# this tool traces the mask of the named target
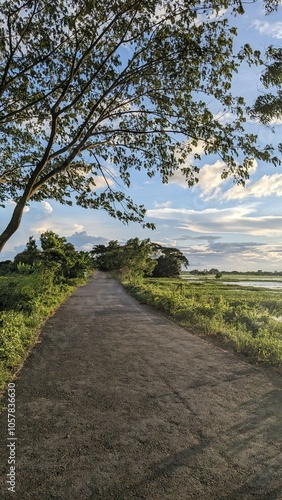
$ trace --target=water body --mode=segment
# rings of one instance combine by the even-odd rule
[[[282,290],[282,281],[262,281],[256,280],[252,281],[250,280],[246,280],[244,281],[220,281],[218,282],[223,284],[230,285],[235,285],[248,287],[248,286],[278,290]],[[186,277],[182,276],[183,280],[195,283],[203,283],[206,281],[192,277]]]
[[[233,282],[229,281],[231,282],[221,282],[228,285],[229,285],[250,286],[264,288],[275,289],[280,290],[278,289],[282,289],[282,282],[274,281],[235,281]]]

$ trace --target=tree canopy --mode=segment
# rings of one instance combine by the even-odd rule
[[[282,119],[282,48],[278,47],[270,46],[267,51],[267,62],[265,65],[265,69],[262,75],[261,80],[266,89],[271,89],[270,93],[263,91],[257,98],[251,111],[252,116],[259,119],[264,124],[271,124],[273,121]],[[279,144],[280,151],[282,152],[282,143]]]
[[[178,168],[182,169],[190,186],[197,182],[198,167],[184,162],[200,140],[204,145],[204,153],[218,153],[226,164],[224,175],[233,175],[238,182],[243,182],[254,157],[271,160],[271,147],[259,152],[255,136],[244,133],[245,109],[243,98],[231,95],[231,78],[243,60],[250,64],[259,62],[259,53],[247,45],[234,54],[233,40],[237,33],[230,20],[231,16],[245,13],[241,0],[106,0],[99,2],[92,0],[2,0],[0,7],[0,201],[3,206],[9,198],[16,202],[11,220],[0,236],[0,250],[18,227],[26,204],[33,200],[53,199],[70,206],[74,201],[84,208],[102,208],[125,222],[132,220],[144,223],[145,206],[136,206],[126,193],[132,169],[144,169],[151,178],[157,171],[165,183]],[[215,99],[222,109],[232,111],[234,121],[225,125],[216,118],[209,103]],[[275,8],[278,0],[266,0],[267,10]]]
[[[149,276],[160,277],[172,277],[179,276],[182,266],[186,267],[190,264],[187,259],[179,249],[175,248],[170,248],[151,242],[150,239],[140,240],[137,238],[132,238],[123,245],[121,245],[116,241],[110,241],[108,245],[96,245],[91,252],[97,268],[103,271],[116,271],[120,272],[130,281]]]
[[[131,281],[141,278],[145,275],[151,275],[153,270],[156,265],[156,261],[152,259],[153,251],[153,246],[149,239],[141,240],[138,238],[131,238],[123,246],[116,241],[110,241],[108,245],[96,245],[91,252],[95,264],[97,268],[103,271],[119,271]]]
[[[164,247],[158,244],[153,244],[153,247],[156,253],[156,265],[153,270],[152,275],[154,277],[177,277],[180,275],[182,267],[187,268],[189,264],[188,260],[180,250],[174,247]]]
[[[13,262],[8,266],[3,266],[4,270],[10,268],[11,271],[20,271],[30,273],[49,270],[53,272],[56,279],[60,281],[63,279],[77,278],[82,277],[92,269],[92,263],[90,255],[86,252],[82,251],[76,251],[74,246],[67,241],[65,237],[61,237],[52,231],[46,231],[40,235],[41,250],[37,247],[36,240],[32,237],[30,237],[25,249],[16,255]]]

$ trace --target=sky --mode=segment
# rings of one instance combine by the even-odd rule
[[[53,201],[34,202],[26,208],[20,228],[6,245],[0,256],[0,260],[12,259],[16,254],[23,250],[30,235],[38,240],[41,233],[46,230],[52,230],[75,245],[77,250],[91,250],[95,244],[106,244],[110,240],[118,240],[121,244],[131,238],[137,237],[141,239],[148,238],[165,246],[174,246],[180,249],[189,260],[191,270],[216,268],[222,271],[256,271],[260,269],[266,271],[282,271],[282,166],[275,167],[260,161],[256,163],[250,172],[250,177],[245,187],[237,186],[232,179],[222,180],[221,175],[223,165],[217,156],[203,157],[197,186],[188,188],[181,173],[177,172],[167,185],[162,184],[159,177],[148,178],[144,172],[134,172],[129,193],[136,203],[145,205],[147,209],[146,220],[152,222],[157,226],[155,230],[144,229],[137,223],[124,224],[112,218],[104,211],[87,210],[76,206],[63,206]],[[265,16],[262,3],[258,2],[254,5],[245,5],[246,13],[237,20],[239,31],[238,46],[248,42],[262,52],[270,45],[281,47],[282,35],[282,4],[276,13]],[[252,104],[262,88],[260,81],[260,69],[243,67],[234,82],[234,93],[244,96],[248,104]],[[249,131],[259,135],[261,145],[277,141],[282,139],[282,120],[271,123],[276,133],[258,123],[248,124]],[[8,221],[13,209],[12,200],[5,209],[0,209],[0,225],[2,230]]]

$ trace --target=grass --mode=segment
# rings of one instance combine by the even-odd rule
[[[231,342],[236,350],[249,356],[253,361],[275,366],[281,366],[282,362],[282,292],[265,288],[243,287],[225,284],[220,281],[210,279],[192,282],[179,279],[147,279],[142,283],[133,286],[128,283],[124,283],[125,287],[139,300],[159,309],[173,318],[183,326],[191,328],[196,332],[214,335],[221,339]]]

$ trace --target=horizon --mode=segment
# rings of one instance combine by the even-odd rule
[[[281,270],[277,269],[273,271],[268,269],[264,270],[260,269],[250,269],[242,271],[234,268],[226,269],[214,267],[207,267],[203,268],[191,267],[189,262],[188,268],[182,268],[181,274],[190,273],[194,271],[201,273],[207,272],[207,274],[215,274],[210,272],[213,270],[222,273],[226,273],[230,274],[234,273],[243,274],[270,274],[268,275],[277,274],[282,274],[282,266]],[[97,245],[107,245],[110,240],[107,240],[103,238],[95,238],[96,242],[92,246],[92,248],[84,251],[89,252]],[[70,237],[66,237],[67,243],[72,243],[76,251],[81,251],[82,249],[76,246],[74,240],[81,233],[76,233]],[[13,261],[15,256],[19,253],[26,249],[26,245],[20,245],[18,249],[17,253],[10,258],[4,259],[0,259],[0,263],[5,260]],[[36,244],[40,251],[41,249],[40,239],[36,239]],[[150,239],[150,243],[160,243],[158,242]],[[180,246],[175,246],[171,248],[176,248],[180,250]],[[123,241],[118,243],[122,245],[127,242]],[[62,235],[58,235],[59,237]]]

